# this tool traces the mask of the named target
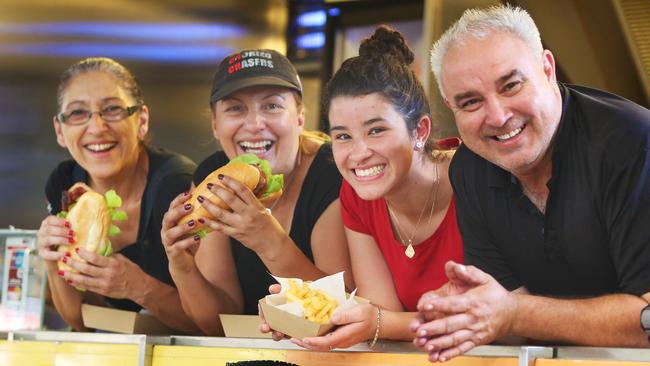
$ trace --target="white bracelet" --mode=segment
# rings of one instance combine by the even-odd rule
[[[379,337],[380,330],[381,324],[381,308],[377,305],[376,327],[373,339],[371,342],[368,342],[368,347],[372,349],[375,345]]]

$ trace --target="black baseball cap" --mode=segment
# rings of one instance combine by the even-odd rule
[[[239,90],[252,86],[278,86],[290,88],[302,95],[302,85],[296,69],[286,57],[277,51],[269,49],[259,49],[257,50],[243,50],[225,57],[220,63],[214,77],[210,100],[210,105]]]

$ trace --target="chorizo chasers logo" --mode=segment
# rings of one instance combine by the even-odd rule
[[[244,69],[255,67],[264,67],[273,69],[274,67],[271,53],[262,51],[247,51],[236,55],[230,58],[228,62],[229,62],[228,73],[232,74]]]

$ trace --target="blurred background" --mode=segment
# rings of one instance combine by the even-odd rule
[[[433,41],[468,7],[490,5],[498,2],[483,0],[324,0],[318,1],[258,0],[106,0],[95,2],[77,0],[0,0],[0,208],[0,228],[11,226],[35,230],[46,215],[44,184],[51,170],[69,155],[56,144],[51,119],[56,112],[55,94],[59,75],[70,65],[83,57],[106,56],[114,58],[129,68],[139,80],[151,112],[150,128],[154,144],[184,153],[198,162],[218,148],[210,129],[208,99],[215,65],[227,54],[244,48],[272,48],[286,53],[299,70],[304,84],[308,128],[326,129],[326,121],[320,116],[319,105],[322,85],[345,58],[355,55],[360,41],[371,33],[377,24],[389,24],[404,33],[416,54],[415,70],[421,78],[431,98],[438,137],[456,136],[453,119],[440,102],[428,65],[428,51]],[[557,57],[559,80],[609,90],[648,107],[650,90],[650,0],[519,0],[509,2],[526,8],[537,22],[544,43]]]

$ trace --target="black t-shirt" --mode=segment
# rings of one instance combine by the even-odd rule
[[[650,290],[650,111],[616,95],[583,87],[560,85],[563,101],[562,117],[553,143],[552,176],[547,184],[550,190],[545,215],[541,214],[523,193],[517,180],[510,173],[483,159],[464,146],[457,151],[450,167],[450,177],[457,201],[457,216],[464,243],[465,260],[494,276],[509,291],[524,286],[533,294],[556,296],[595,296],[612,293],[644,294]]]
[[[123,248],[119,253],[123,255],[142,268],[144,272],[169,285],[174,286],[168,267],[168,260],[159,234],[162,226],[162,219],[169,207],[170,202],[180,193],[189,190],[192,174],[196,166],[191,160],[181,155],[153,147],[146,147],[149,158],[149,170],[146,185],[141,204],[140,220],[136,242]],[[61,192],[66,190],[78,181],[88,183],[88,173],[73,160],[69,160],[59,164],[57,168],[51,173],[45,188],[51,214],[57,214],[61,209]],[[118,309],[138,311],[142,308],[136,303],[127,299],[117,299],[105,297],[109,304]],[[153,206],[148,221],[145,212],[148,204],[147,197],[152,197]],[[153,187],[154,179],[158,182],[157,187]]]
[[[293,216],[289,236],[309,259],[313,261],[313,257],[311,245],[311,233],[318,219],[328,206],[338,198],[342,178],[335,165],[332,156],[331,145],[325,143],[319,150],[310,167],[303,183]],[[244,299],[244,314],[258,314],[257,304],[259,299],[268,295],[268,287],[275,282],[266,266],[253,250],[249,249],[235,239],[231,239],[232,253]],[[199,164],[194,176],[194,183],[197,187],[208,175],[218,168],[228,163],[228,159],[224,152],[218,151]]]

